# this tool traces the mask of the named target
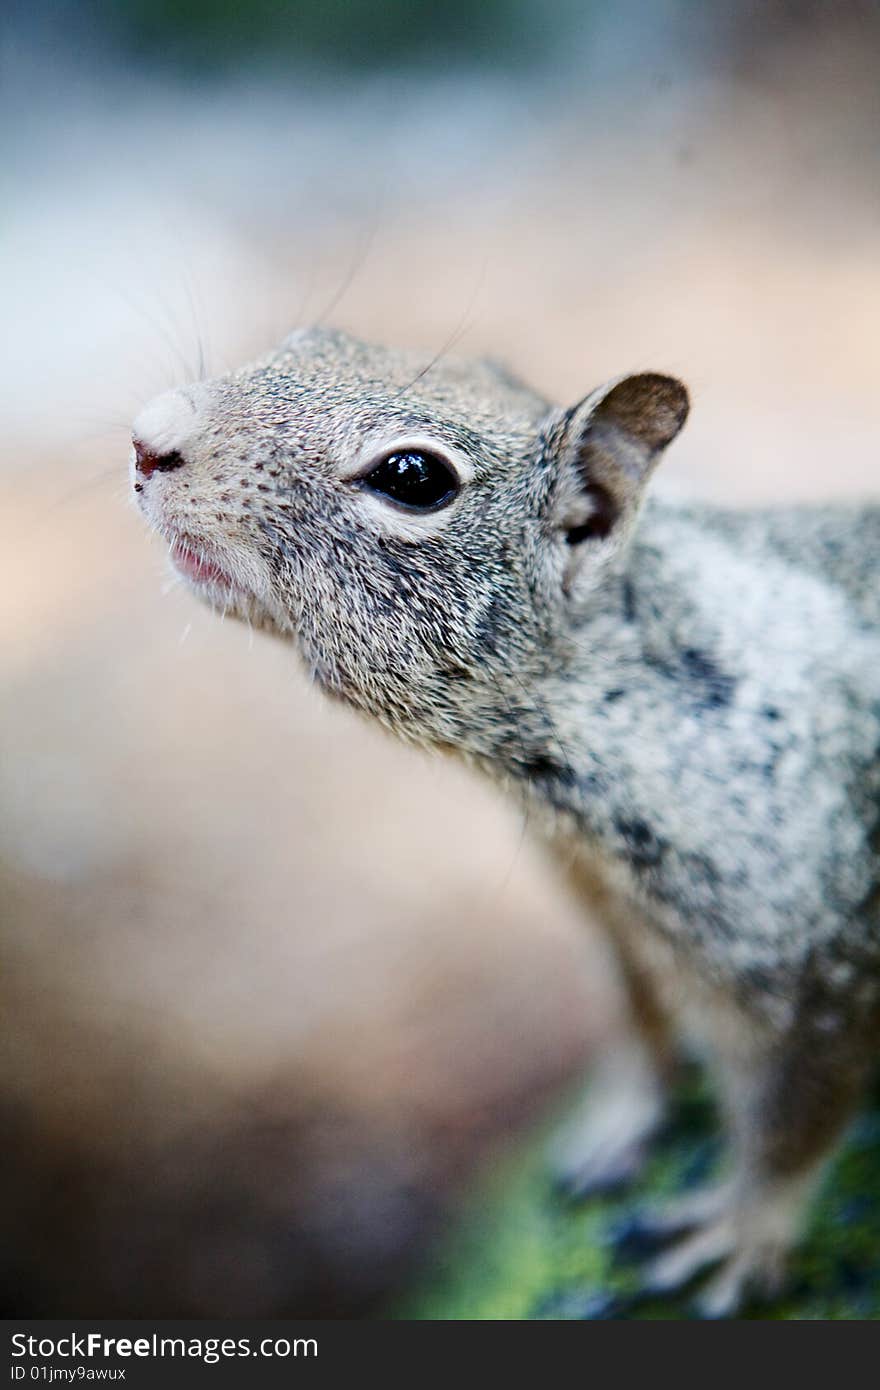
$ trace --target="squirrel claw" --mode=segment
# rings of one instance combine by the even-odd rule
[[[618,1251],[652,1255],[645,1268],[640,1291],[641,1300],[672,1296],[703,1280],[691,1303],[694,1315],[708,1320],[737,1316],[749,1302],[771,1300],[779,1295],[784,1284],[785,1260],[794,1229],[793,1224],[774,1222],[772,1217],[780,1211],[780,1203],[754,1202],[745,1207],[733,1200],[729,1185],[698,1193],[670,1204],[667,1210],[629,1222],[617,1244]]]
[[[633,1183],[641,1172],[647,1159],[646,1146],[640,1143],[635,1143],[620,1151],[597,1156],[592,1160],[584,1162],[581,1166],[568,1172],[560,1172],[555,1175],[555,1184],[561,1195],[572,1201],[582,1201],[615,1193]]]
[[[647,1162],[650,1141],[656,1133],[663,1116],[662,1094],[653,1073],[639,1051],[625,1051],[605,1060],[584,1102],[552,1144],[550,1159],[557,1189],[569,1198],[580,1200],[617,1191],[637,1178]]]
[[[784,1256],[782,1251],[774,1248],[742,1252],[725,1261],[694,1299],[693,1306],[694,1315],[699,1318],[716,1320],[737,1316],[747,1304],[754,1302],[765,1303],[779,1296],[784,1285]]]
[[[643,1261],[657,1253],[686,1232],[690,1227],[677,1225],[672,1229],[665,1221],[657,1219],[657,1214],[650,1210],[641,1212],[637,1211],[616,1224],[611,1233],[610,1242],[616,1259],[624,1263]]]

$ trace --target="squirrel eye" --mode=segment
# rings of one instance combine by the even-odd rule
[[[460,489],[459,479],[447,463],[436,455],[418,449],[405,449],[390,454],[361,479],[362,485],[377,493],[382,494],[406,509],[425,511],[436,510],[450,502]]]

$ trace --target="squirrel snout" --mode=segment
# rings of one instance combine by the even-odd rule
[[[180,452],[175,450],[164,453],[159,453],[151,449],[135,436],[133,442],[135,460],[135,470],[144,479],[150,478],[155,471],[167,472],[182,467],[185,463],[185,459]]]
[[[141,411],[133,423],[132,436],[133,471],[136,478],[135,489],[139,490],[155,471],[168,472],[181,467],[186,463],[191,441],[201,433],[199,405],[203,395],[194,386],[185,390],[175,389],[164,393],[147,404]]]

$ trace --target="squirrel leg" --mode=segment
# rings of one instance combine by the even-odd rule
[[[624,943],[615,935],[616,953],[627,998],[629,1019],[621,1034],[604,1046],[594,1064],[587,1092],[552,1142],[549,1156],[551,1168],[561,1189],[572,1197],[582,1198],[615,1190],[636,1178],[648,1156],[650,1141],[664,1119],[669,1062],[672,1051],[671,1031],[649,972],[628,952]]]
[[[749,1300],[773,1298],[783,1287],[788,1254],[799,1237],[808,1201],[820,1176],[822,1165],[851,1113],[860,1091],[864,1073],[840,1047],[821,1047],[819,1038],[799,1035],[734,1060],[720,1056],[720,1074],[734,1161],[730,1180],[707,1194],[694,1194],[689,1233],[646,1266],[644,1291],[651,1294],[676,1292],[711,1267],[715,1270],[695,1299],[698,1315],[715,1318],[735,1315]]]

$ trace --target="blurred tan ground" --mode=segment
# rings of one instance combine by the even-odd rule
[[[360,1308],[396,1281],[486,1147],[552,1103],[614,1013],[603,962],[523,832],[521,818],[458,769],[405,752],[306,689],[291,652],[208,615],[167,579],[162,553],[126,502],[126,418],[197,359],[196,325],[214,370],[243,358],[331,304],[330,318],[357,333],[437,350],[458,334],[458,351],[498,355],[555,398],[572,401],[605,377],[639,365],[678,371],[694,386],[693,420],[666,467],[667,487],[735,501],[878,494],[877,325],[880,320],[876,58],[854,35],[834,31],[724,69],[663,67],[629,87],[561,88],[418,99],[416,115],[361,94],[337,122],[311,112],[317,150],[303,136],[304,108],[280,96],[183,99],[171,120],[138,89],[115,127],[90,110],[50,157],[39,133],[10,236],[9,293],[21,325],[4,363],[9,425],[0,485],[2,767],[0,773],[0,887],[3,891],[5,1114],[11,1303],[39,1312],[259,1313]]]

